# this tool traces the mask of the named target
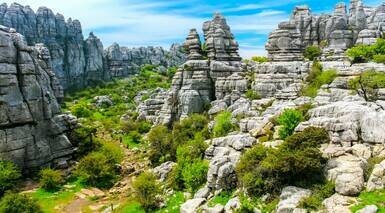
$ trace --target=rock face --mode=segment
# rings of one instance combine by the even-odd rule
[[[239,83],[227,86],[232,87],[245,88],[244,84],[239,77],[232,74],[241,72],[241,59],[238,54],[238,45],[226,22],[225,18],[220,14],[215,14],[213,20],[203,23],[203,29],[206,48],[203,52],[199,36],[196,30],[192,29],[189,34],[184,45],[188,53],[188,61],[181,66],[174,77],[170,93],[160,113],[157,123],[168,124],[176,120],[187,117],[190,113],[200,113],[215,99],[223,96],[233,91],[224,91],[226,79],[231,76],[232,79],[236,78]],[[219,81],[223,82],[217,84]]]
[[[26,171],[41,166],[65,161],[73,152],[72,144],[64,134],[76,125],[76,119],[68,115],[61,114],[59,105],[56,97],[62,98],[62,91],[54,74],[50,68],[49,63],[50,58],[47,49],[39,43],[36,48],[27,46],[27,43],[23,36],[4,26],[0,26],[0,158],[11,160]]]
[[[302,200],[310,196],[311,195],[311,191],[309,190],[291,186],[288,186],[283,189],[281,194],[280,197],[280,201],[278,204],[276,212],[279,213],[293,212],[295,210]]]
[[[136,74],[140,71],[141,66],[147,64],[161,67],[164,71],[166,68],[178,66],[186,61],[186,55],[181,45],[175,44],[171,46],[170,50],[166,50],[161,47],[146,47],[134,48],[120,47],[116,42],[104,51],[104,56],[106,65],[106,69],[109,70],[109,75],[112,77],[126,77],[131,75]]]
[[[372,191],[385,188],[385,161],[383,161],[379,164],[377,164],[375,165],[371,175],[370,175],[366,188],[368,191]]]
[[[277,30],[273,31],[270,35],[266,47],[271,61],[298,61],[303,60],[303,52],[307,46],[316,45],[325,47],[322,59],[334,61],[337,60],[345,60],[344,51],[357,43],[366,44],[370,44],[374,43],[376,39],[381,37],[385,21],[384,17],[385,5],[383,4],[376,8],[371,8],[363,5],[362,0],[351,0],[349,7],[349,11],[347,11],[347,6],[343,3],[337,4],[332,14],[314,15],[307,6],[300,6],[295,8],[289,20],[285,22],[280,23]]]
[[[24,6],[14,3],[9,6],[6,4],[0,4],[0,24],[14,29],[18,32],[25,36],[26,40],[29,45],[34,45],[38,43],[43,43],[50,51],[52,68],[64,89],[75,88],[81,88],[87,86],[92,86],[103,81],[108,80],[112,77],[125,77],[138,72],[141,65],[148,64],[167,67],[181,65],[185,60],[185,55],[182,50],[181,46],[174,44],[169,51],[165,51],[162,47],[134,48],[135,49],[121,48],[115,44],[108,48],[104,52],[102,43],[92,32],[86,40],[84,40],[81,24],[78,20],[69,19],[65,21],[64,16],[60,14],[54,14],[53,11],[45,7],[40,7],[36,13],[28,6]]]

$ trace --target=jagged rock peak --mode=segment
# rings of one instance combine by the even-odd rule
[[[371,44],[375,42],[377,38],[380,38],[385,24],[385,7],[382,5],[376,8],[372,8],[365,6],[361,0],[351,0],[349,6],[349,13],[344,2],[336,5],[333,13],[329,14],[317,15],[311,14],[310,9],[306,6],[300,6],[295,8],[289,20],[290,21],[280,23],[277,30],[273,31],[269,36],[269,39],[266,45],[266,50],[271,61],[298,61],[303,60],[303,52],[307,46],[314,45],[326,46],[322,59],[326,61],[345,60],[344,52],[349,48],[356,44]]]
[[[205,43],[207,50],[209,58],[213,60],[222,61],[240,61],[241,59],[238,53],[239,45],[235,40],[234,36],[231,32],[230,28],[227,24],[226,20],[223,15],[219,13],[215,13],[213,20],[205,22],[203,25],[203,30],[205,39]]]
[[[55,75],[52,71],[49,62],[51,58],[47,49],[44,45],[38,44],[34,47],[28,46],[24,37],[13,29],[5,27],[0,25],[0,140],[0,158],[13,161],[25,171],[37,168],[41,166],[47,166],[53,163],[62,163],[69,159],[74,150],[65,133],[73,128],[76,124],[76,119],[69,115],[62,114],[60,110],[60,106],[57,100],[62,94]]]
[[[191,29],[189,34],[184,44],[184,48],[188,51],[188,59],[191,60],[197,60],[202,59],[201,48],[201,43],[199,35],[196,29]]]

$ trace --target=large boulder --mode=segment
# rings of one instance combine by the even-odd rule
[[[345,196],[337,194],[335,194],[330,197],[326,199],[322,202],[322,204],[325,208],[328,213],[351,213],[350,207],[354,205],[357,201],[356,198]]]
[[[372,191],[376,190],[383,189],[385,188],[385,160],[380,163],[375,165],[367,183],[366,188],[368,191]]]
[[[290,186],[283,188],[283,189],[280,196],[280,200],[278,204],[276,212],[279,213],[289,213],[294,211],[299,205],[302,200],[310,196],[312,192],[309,190],[291,186]]]
[[[187,201],[181,205],[180,209],[180,213],[196,213],[201,206],[206,202],[206,199],[202,198],[195,198],[197,199],[192,199]]]

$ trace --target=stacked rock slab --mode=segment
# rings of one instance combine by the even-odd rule
[[[0,5],[0,24],[13,28],[18,32],[25,36],[28,44],[33,46],[37,43],[44,43],[49,49],[52,60],[52,67],[61,84],[64,88],[84,86],[89,84],[88,80],[93,81],[95,76],[95,71],[99,72],[96,76],[103,76],[103,70],[99,69],[95,70],[95,64],[103,63],[100,57],[93,57],[104,53],[100,42],[91,42],[88,40],[84,43],[81,24],[78,20],[69,19],[65,21],[64,16],[60,14],[55,14],[48,8],[44,7],[40,7],[36,13],[28,6],[23,6],[14,2],[9,7],[5,4]],[[92,35],[89,39],[95,40]],[[89,71],[91,74],[87,75]]]
[[[217,98],[216,95],[223,96],[225,95],[224,89],[226,78],[235,73],[241,72],[241,59],[238,54],[238,45],[226,22],[225,18],[220,14],[215,14],[213,20],[204,23],[203,27],[207,57],[205,56],[201,47],[202,46],[199,35],[195,29],[191,30],[183,47],[188,51],[188,61],[182,65],[174,77],[170,93],[160,113],[157,123],[168,124],[176,120],[184,118],[193,113],[201,113],[211,102]],[[216,94],[216,81],[221,81],[219,90],[221,94]],[[237,76],[231,77],[243,82]],[[246,87],[240,82],[239,88]],[[234,84],[227,86],[235,88]]]
[[[322,60],[332,61],[341,60],[345,60],[344,54],[345,50],[356,44],[371,44],[375,42],[377,38],[380,38],[383,32],[383,27],[385,23],[385,7],[384,3],[376,8],[371,8],[363,5],[362,0],[351,0],[348,13],[345,3],[341,3],[337,4],[333,14],[314,15],[307,6],[300,6],[295,8],[289,21],[280,23],[277,30],[273,31],[269,36],[269,39],[266,45],[266,50],[271,61],[288,61],[303,60],[303,52],[307,46],[314,45],[325,46]]]
[[[186,61],[186,55],[183,50],[182,46],[175,44],[171,46],[170,50],[166,50],[161,47],[147,47],[133,48],[121,47],[116,43],[114,43],[104,51],[105,64],[106,68],[104,69],[109,70],[110,77],[126,77],[132,75],[137,74],[142,66],[147,64],[162,67],[164,71],[166,68],[178,66],[182,64]]]
[[[13,161],[26,171],[32,169],[42,166],[65,161],[73,152],[72,145],[64,133],[70,130],[76,123],[74,119],[70,116],[61,114],[59,105],[55,96],[62,97],[62,92],[58,86],[57,80],[47,64],[49,57],[47,49],[40,45],[35,48],[28,46],[23,36],[4,26],[0,26],[0,158]]]

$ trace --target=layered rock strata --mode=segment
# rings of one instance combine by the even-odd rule
[[[306,6],[299,6],[295,8],[289,20],[285,22],[280,23],[277,30],[273,31],[270,35],[266,47],[271,61],[290,61],[303,60],[303,53],[306,47],[312,45],[316,45],[324,47],[322,60],[327,60],[331,61],[340,60],[345,60],[344,51],[356,44],[371,44],[375,42],[377,38],[381,38],[384,31],[383,27],[385,23],[384,15],[385,9],[385,5],[383,4],[376,8],[371,8],[363,5],[362,0],[351,0],[349,7],[349,11],[344,3],[337,4],[333,13],[318,15],[312,14],[310,9]]]
[[[238,45],[226,22],[225,18],[219,14],[215,14],[213,20],[203,23],[203,29],[206,47],[203,51],[199,36],[196,30],[192,29],[189,34],[184,45],[188,53],[188,61],[182,65],[174,77],[170,93],[160,113],[157,123],[168,124],[179,119],[184,118],[193,113],[199,113],[206,109],[210,102],[232,92],[232,89],[236,89],[247,90],[245,82],[238,76],[232,74],[242,72],[241,59],[238,54]],[[240,82],[235,84],[225,82],[228,77],[235,79]]]
[[[13,161],[19,166],[26,171],[45,165],[56,163],[63,165],[73,152],[72,145],[66,136],[65,133],[76,126],[76,119],[68,115],[62,114],[56,97],[62,98],[62,91],[54,74],[47,63],[50,58],[47,49],[39,43],[36,48],[28,46],[24,37],[13,30],[4,26],[0,26],[0,158]]]

